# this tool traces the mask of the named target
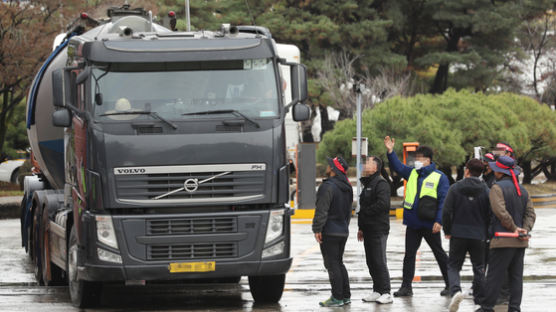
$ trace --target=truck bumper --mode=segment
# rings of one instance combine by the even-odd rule
[[[279,259],[236,263],[230,262],[220,262],[216,261],[215,271],[209,272],[189,273],[170,273],[168,264],[133,265],[129,266],[115,265],[87,264],[78,267],[78,278],[91,281],[115,281],[138,280],[154,281],[161,280],[177,280],[232,277],[243,276],[272,275],[286,274],[292,264],[292,258]]]

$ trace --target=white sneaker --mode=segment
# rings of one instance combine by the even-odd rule
[[[454,312],[458,311],[460,303],[461,303],[464,298],[463,292],[459,291],[452,297],[452,299],[449,306],[449,310],[450,312]]]
[[[475,311],[481,308],[481,305],[475,304],[474,306],[474,310],[472,311]]]
[[[365,302],[376,302],[379,297],[380,299],[381,295],[382,294],[375,292],[374,292],[368,296],[363,298],[362,300]]]
[[[384,304],[388,304],[393,302],[393,300],[390,294],[386,293],[384,294],[383,294],[377,299],[376,300],[377,303]]]

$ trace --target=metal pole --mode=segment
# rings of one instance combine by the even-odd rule
[[[356,114],[357,118],[357,146],[356,161],[357,183],[357,191],[356,198],[357,202],[356,211],[359,214],[360,208],[359,194],[361,193],[361,185],[360,181],[361,175],[361,136],[362,132],[361,127],[361,103],[362,99],[361,94],[361,84],[357,83],[355,86],[355,90],[357,97],[357,110]]]
[[[187,31],[189,32],[191,31],[190,14],[190,7],[189,0],[186,0],[185,3],[186,20],[187,24]]]

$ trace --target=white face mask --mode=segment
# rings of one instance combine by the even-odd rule
[[[415,161],[414,164],[415,169],[418,170],[422,168],[423,166],[423,162],[419,161]]]

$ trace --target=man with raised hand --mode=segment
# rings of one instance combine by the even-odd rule
[[[416,255],[423,238],[431,248],[441,271],[446,286],[439,295],[445,296],[449,295],[448,285],[447,262],[448,258],[442,246],[440,233],[442,226],[442,206],[449,188],[449,181],[445,174],[436,169],[436,165],[432,162],[433,152],[431,148],[426,146],[420,146],[416,151],[415,167],[407,166],[401,163],[394,151],[395,140],[386,135],[384,141],[387,151],[388,159],[392,168],[407,181],[404,204],[403,222],[406,226],[405,241],[405,254],[403,262],[403,276],[401,288],[394,293],[394,297],[413,296],[412,283],[415,273],[415,267]]]

